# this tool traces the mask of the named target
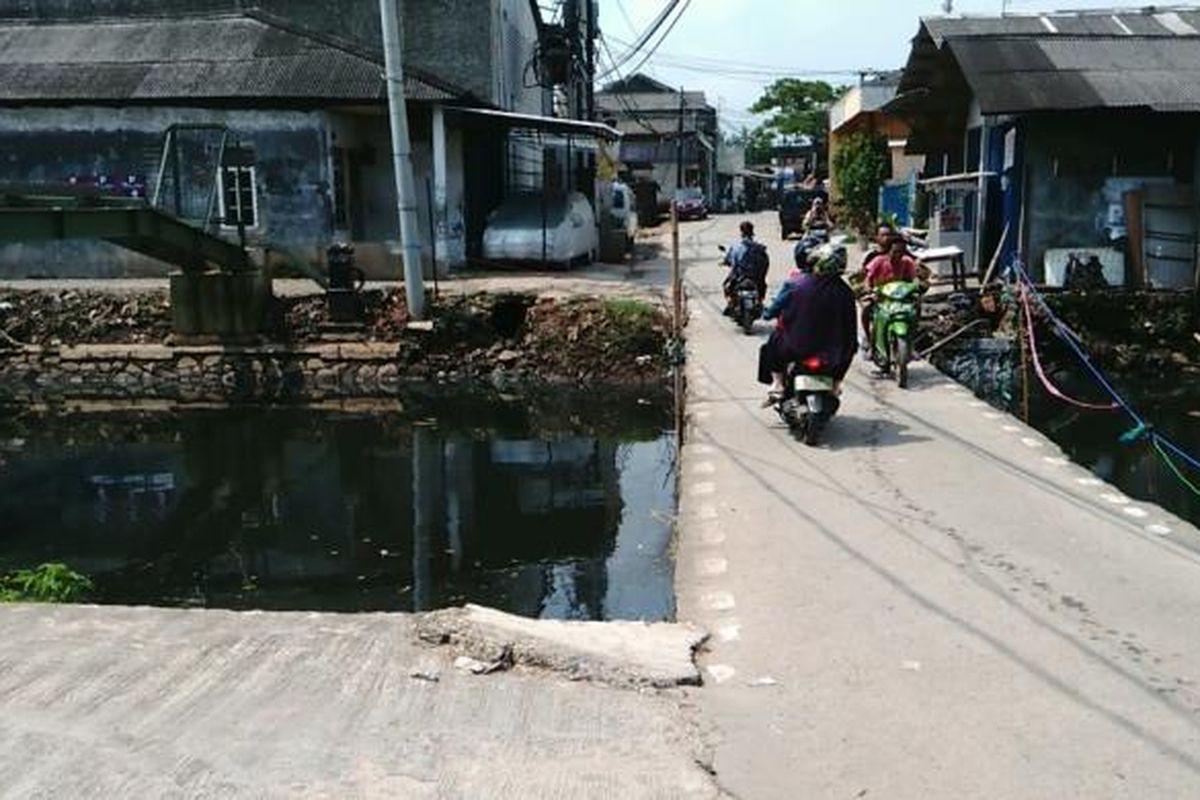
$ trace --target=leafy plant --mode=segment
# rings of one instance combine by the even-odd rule
[[[604,308],[607,316],[614,322],[623,327],[636,327],[654,322],[657,318],[659,313],[657,308],[651,304],[640,300],[624,298],[606,298],[604,302]]]
[[[72,603],[84,600],[95,586],[90,579],[61,563],[47,563],[32,569],[17,570],[0,578],[0,602]]]
[[[891,176],[891,159],[886,138],[876,134],[858,133],[849,137],[844,144],[837,149],[834,155],[834,179],[843,219],[854,229],[866,233],[874,222],[877,214],[879,189]]]

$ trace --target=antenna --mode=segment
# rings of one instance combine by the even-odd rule
[[[953,13],[953,0],[942,0],[942,5],[943,13],[948,15]]]

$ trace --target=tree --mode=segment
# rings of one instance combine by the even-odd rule
[[[822,142],[828,134],[828,107],[844,93],[844,87],[834,87],[825,81],[808,81],[792,78],[781,78],[772,83],[749,110],[756,114],[772,114],[761,127],[774,133],[784,135],[805,135]]]
[[[751,165],[769,163],[772,156],[773,134],[760,126],[752,130],[743,126],[739,132],[731,137],[730,141],[734,144],[744,147],[746,164]]]
[[[866,231],[874,225],[878,209],[879,188],[891,177],[891,158],[886,138],[877,134],[861,132],[848,137],[844,144],[840,145],[834,155],[835,186],[844,219],[850,226],[859,231]]]
[[[753,132],[768,148],[777,136],[806,136],[812,138],[817,154],[817,164],[824,164],[827,151],[828,127],[828,108],[846,91],[846,87],[835,87],[824,81],[808,81],[792,78],[781,78],[772,83],[750,109],[751,113],[772,115]],[[768,156],[759,163],[770,160]]]

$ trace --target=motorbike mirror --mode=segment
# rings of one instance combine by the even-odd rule
[[[718,245],[717,247],[720,252],[727,252],[727,248],[723,245]]]

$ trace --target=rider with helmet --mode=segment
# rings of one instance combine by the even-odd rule
[[[767,313],[778,314],[779,321],[776,329],[760,351],[758,381],[770,386],[766,405],[774,403],[785,391],[784,382],[788,367],[791,363],[815,357],[828,366],[829,373],[839,384],[848,370],[856,349],[857,325],[854,293],[842,278],[846,265],[845,247],[826,245],[811,254],[812,272],[789,279]]]
[[[760,300],[765,297],[767,289],[766,279],[769,268],[769,257],[765,247],[754,239],[754,225],[749,221],[743,221],[739,227],[742,238],[726,252],[722,263],[731,269],[724,282],[723,287],[727,303],[725,313],[730,315],[734,307],[735,290],[739,281],[746,276],[753,280],[759,292]]]

